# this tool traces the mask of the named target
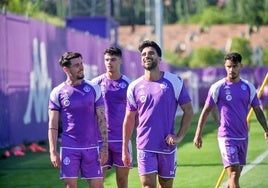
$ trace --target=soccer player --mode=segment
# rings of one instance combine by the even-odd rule
[[[91,80],[100,85],[105,105],[105,113],[107,121],[108,133],[108,152],[109,150],[108,160],[103,166],[103,172],[105,177],[107,170],[114,166],[116,171],[116,179],[118,188],[128,188],[128,180],[129,168],[125,167],[122,161],[122,127],[125,113],[126,109],[126,94],[127,90],[130,80],[126,75],[121,74],[120,68],[122,63],[122,52],[120,48],[114,47],[108,47],[104,52],[104,61],[106,69],[105,73]],[[132,151],[131,142],[129,142],[129,151]]]
[[[49,118],[48,131],[50,158],[52,165],[56,168],[60,168],[60,178],[63,179],[65,188],[77,188],[77,181],[80,171],[82,179],[86,179],[90,188],[103,188],[103,175],[101,166],[107,161],[108,155],[107,130],[103,99],[101,96],[101,91],[99,86],[88,81],[84,80],[84,71],[82,59],[82,54],[75,52],[66,52],[60,58],[59,63],[65,73],[67,78],[66,81],[55,87],[50,94],[49,105]],[[60,156],[57,150],[57,142],[59,123],[60,119],[62,122],[62,131],[60,151]],[[102,139],[102,146],[99,151],[98,136],[98,131]]]
[[[129,84],[127,95],[127,108],[123,126],[123,145],[122,150],[123,154],[122,159],[125,166],[129,167],[131,164],[131,158],[128,149],[128,143],[131,137],[136,121],[136,115],[138,115],[137,135],[136,140],[138,170],[142,187],[146,187],[155,188],[157,184],[157,177],[159,187],[164,188],[168,188],[172,187],[177,165],[176,159],[177,153],[177,145],[184,137],[190,125],[192,119],[193,113],[192,103],[183,81],[179,76],[168,72],[161,71],[159,67],[162,55],[161,48],[153,41],[144,41],[138,46],[141,53],[141,63],[144,69],[144,75]],[[175,134],[175,117],[178,105],[180,106],[183,112],[180,123],[179,130]]]
[[[199,119],[194,139],[194,143],[197,148],[202,148],[202,132],[209,115],[214,106],[217,106],[220,117],[220,121],[218,129],[218,142],[221,154],[223,166],[227,171],[229,177],[226,188],[239,188],[239,180],[243,165],[246,165],[246,158],[248,146],[248,135],[247,116],[251,106],[252,107],[258,120],[265,132],[265,139],[268,139],[268,128],[264,114],[260,106],[255,87],[248,81],[240,77],[240,72],[242,69],[242,56],[238,53],[229,53],[224,57],[225,63],[226,77],[216,82],[210,87],[207,98]]]

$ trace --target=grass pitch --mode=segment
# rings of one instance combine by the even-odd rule
[[[203,146],[200,150],[195,148],[192,141],[193,141],[198,115],[195,116],[190,129],[185,138],[178,146],[178,160],[177,175],[174,181],[174,188],[214,188],[223,169],[217,144],[217,128],[210,118],[203,132]],[[63,183],[59,179],[59,170],[52,168],[50,162],[48,153],[34,153],[29,152],[24,156],[18,157],[12,156],[5,159],[0,159],[0,187],[7,188],[54,188],[63,187]],[[268,156],[266,158],[255,166],[249,171],[241,177],[240,181],[241,187],[245,188],[260,187],[267,187],[268,183],[267,166],[268,168]],[[260,155],[268,149],[268,144],[265,143],[263,131],[253,115],[251,123],[248,155],[247,162],[250,163],[256,159]],[[139,175],[138,177],[136,162],[134,161],[135,167],[130,170],[129,181],[129,188],[140,188]],[[115,188],[116,186],[115,173],[113,169],[109,171],[105,180],[105,187],[110,188]],[[79,188],[87,188],[87,183],[79,178],[78,185]],[[222,181],[226,181],[226,176]]]

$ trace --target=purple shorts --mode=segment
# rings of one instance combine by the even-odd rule
[[[176,174],[177,160],[177,154],[176,149],[173,153],[169,154],[158,153],[145,151],[137,149],[137,155],[138,169],[139,175],[144,175],[152,173],[158,173],[158,177],[159,176],[163,178],[174,178]]]
[[[226,168],[227,167],[234,164],[239,164],[242,166],[246,165],[246,158],[248,146],[248,139],[238,140],[228,139],[222,138],[218,138],[218,142],[221,155],[222,159],[223,166]]]
[[[81,174],[81,179],[92,179],[103,178],[102,167],[101,169],[99,158],[99,152],[98,148],[84,149],[83,149],[61,148],[61,160],[60,177],[61,179],[68,178],[78,178],[80,172]]]
[[[108,151],[109,153],[107,162],[102,166],[105,167],[111,168],[112,166],[123,167],[124,167],[124,165],[122,159],[122,142],[109,142],[108,145]],[[132,162],[132,146],[131,142],[129,142],[128,147],[129,152],[131,157],[131,164]]]

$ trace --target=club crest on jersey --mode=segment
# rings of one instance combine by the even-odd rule
[[[138,151],[138,158],[140,159],[144,159],[145,157],[145,152],[143,151]]]
[[[232,96],[230,95],[226,95],[226,99],[227,101],[231,101],[232,100]]]
[[[242,90],[246,90],[247,88],[245,84],[242,84],[241,87]]]
[[[66,165],[66,166],[70,164],[70,158],[69,157],[65,157],[63,160],[64,165]]]
[[[139,99],[141,103],[144,103],[146,99],[145,90],[145,86],[143,85],[141,85],[138,90],[137,93],[139,95]]]
[[[91,90],[89,86],[84,86],[83,90],[88,93],[89,91],[90,93],[90,89]]]
[[[140,95],[139,101],[140,99],[141,103],[144,103],[146,99],[146,96],[142,95],[141,97]]]
[[[234,147],[229,147],[229,149],[228,147],[229,153],[234,154],[236,150]]]
[[[160,88],[164,89],[167,88],[167,83],[166,82],[162,82],[161,84],[160,82]]]
[[[67,99],[63,101],[64,106],[66,106],[66,107],[70,105],[70,101]]]
[[[127,86],[125,82],[121,82],[120,84],[119,82],[119,87],[122,89],[126,88],[126,86]]]
[[[231,91],[229,86],[226,86],[225,88],[224,86],[226,98],[227,101],[231,101],[232,100]]]

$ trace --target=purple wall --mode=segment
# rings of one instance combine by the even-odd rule
[[[110,41],[113,40],[113,44],[117,45],[117,38],[118,32],[117,34],[118,23],[114,20],[111,18],[109,18],[101,16],[89,17],[84,16],[82,17],[78,17],[66,18],[66,26],[69,28],[77,29],[78,30],[88,32],[94,35],[110,40]]]
[[[55,27],[42,22],[13,15],[8,14],[6,15],[0,14],[0,100],[0,148],[8,147],[22,143],[47,139],[47,126],[48,118],[47,109],[49,94],[52,88],[65,80],[65,76],[58,64],[58,60],[62,53],[66,51],[79,51],[83,56],[86,78],[90,79],[104,72],[105,68],[103,62],[103,50],[111,45],[107,40],[70,29]],[[161,63],[161,69],[179,73],[184,78],[188,88],[195,103],[197,108],[202,104],[208,88],[212,81],[224,75],[222,68],[211,68],[191,70],[184,68],[175,68],[165,63]],[[143,69],[140,65],[140,57],[139,52],[123,49],[123,62],[122,69],[124,74],[128,75],[131,79],[135,79],[143,74]],[[246,68],[244,75],[256,84],[260,84],[268,71],[267,67]]]
[[[104,72],[103,55],[103,50],[111,45],[108,41],[88,34],[89,33],[80,32],[69,29],[52,26],[42,22],[10,14],[5,15],[0,14],[0,97],[0,148],[8,147],[22,143],[47,139],[47,129],[48,117],[47,110],[49,94],[52,88],[62,82],[66,78],[58,64],[58,60],[62,53],[66,51],[79,51],[83,56],[86,77],[90,79]],[[139,53],[125,51],[123,70],[129,69],[129,65],[135,66],[135,61],[139,63]],[[133,79],[142,74],[140,66],[135,71],[131,73]]]

